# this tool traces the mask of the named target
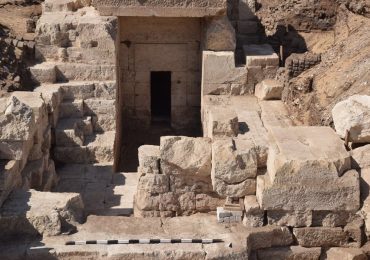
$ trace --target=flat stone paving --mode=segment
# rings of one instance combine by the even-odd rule
[[[246,244],[246,238],[250,230],[240,224],[226,225],[222,225],[218,224],[215,216],[207,214],[199,214],[189,217],[182,217],[166,219],[158,218],[143,219],[139,218],[125,217],[90,216],[85,224],[80,227],[78,233],[68,236],[50,237],[40,241],[39,245],[42,245],[50,249],[40,249],[34,248],[28,250],[28,254],[36,256],[42,254],[52,254],[60,259],[92,259],[90,258],[105,259],[213,259],[222,256],[226,259],[245,259],[247,253]],[[205,245],[197,244],[168,244],[146,245],[91,245],[65,246],[64,242],[72,240],[139,239],[148,239],[150,238],[197,238],[224,239],[223,243]]]
[[[137,173],[113,173],[111,164],[71,164],[58,168],[57,169],[57,173],[60,178],[59,182],[54,191],[57,192],[72,192],[81,194],[84,202],[86,214],[117,216],[130,216],[133,212],[133,199],[136,189],[138,180]]]

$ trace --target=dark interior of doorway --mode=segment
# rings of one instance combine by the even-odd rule
[[[151,74],[151,116],[152,124],[163,123],[170,124],[171,120],[171,71],[152,71]]]

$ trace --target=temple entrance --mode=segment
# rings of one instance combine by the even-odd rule
[[[148,17],[120,17],[119,62],[119,82],[118,93],[119,97],[120,131],[118,146],[120,150],[119,166],[117,170],[127,172],[137,172],[138,160],[138,148],[142,145],[159,145],[161,136],[175,135],[194,136],[201,136],[200,106],[201,96],[202,25],[203,21],[199,18],[170,18]]]
[[[161,123],[171,123],[171,72],[151,72],[151,118],[152,124]]]

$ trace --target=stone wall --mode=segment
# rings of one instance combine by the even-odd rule
[[[182,128],[199,124],[200,98],[200,78],[201,48],[202,20],[195,18],[127,18],[120,18],[120,44],[119,63],[120,85],[120,95],[123,101],[122,107],[125,121],[129,126],[149,125],[151,121],[151,71],[171,71],[171,123],[174,128]]]

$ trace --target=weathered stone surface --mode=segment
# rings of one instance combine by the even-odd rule
[[[258,259],[260,259],[265,260],[263,259],[285,260],[289,259],[296,260],[300,259],[313,260],[319,260],[321,255],[321,247],[306,248],[299,246],[292,246],[290,247],[282,247],[263,249],[257,251],[257,255]],[[335,259],[339,259],[341,258],[337,258]]]
[[[256,85],[255,92],[255,96],[259,98],[261,100],[274,100],[281,99],[282,93],[284,86],[283,84],[276,80],[267,79]]]
[[[262,112],[261,114],[261,118],[263,122],[264,127],[269,131],[273,128],[276,127],[290,127],[294,125],[292,120],[289,116],[289,113],[287,108],[285,104],[281,101],[277,100],[272,100],[274,101],[261,101],[260,104]]]
[[[168,192],[169,192],[169,179],[168,175],[160,174],[147,174],[145,175],[140,177],[137,188],[140,192],[142,190],[149,193],[153,195],[162,194]]]
[[[317,227],[293,228],[293,232],[300,246],[307,247],[345,247],[360,247],[362,244],[361,227],[361,223],[356,221],[347,225],[344,229],[340,227],[330,228],[332,227]]]
[[[34,82],[40,84],[43,83],[55,83],[56,81],[56,73],[55,64],[49,63],[43,63],[34,66],[30,68],[30,70],[32,77],[33,81],[36,81]]]
[[[226,51],[220,52],[204,51],[203,53],[202,74],[202,96],[207,95],[227,95],[233,93],[233,95],[241,95],[245,94],[249,92],[245,87],[247,81],[247,73],[244,67],[235,67],[235,61],[234,52]],[[240,89],[236,92],[231,90],[236,86]],[[240,85],[244,87],[240,87]]]
[[[213,139],[223,137],[233,137],[238,135],[239,130],[238,118],[234,110],[222,108],[215,108],[210,111],[208,126],[208,131],[207,136]]]
[[[366,143],[370,142],[370,96],[355,95],[348,98],[347,100],[340,102],[333,108],[332,113],[334,123],[336,131],[342,138],[345,138],[348,130],[349,136],[349,141],[356,143]]]
[[[273,211],[268,210],[267,213],[268,224],[271,225],[283,226],[298,227],[308,227],[312,225],[312,212],[310,211],[283,211],[271,210]]]
[[[227,183],[234,184],[239,183],[249,178],[251,179],[257,177],[257,158],[256,154],[254,150],[254,144],[247,140],[242,140],[229,138],[227,139],[217,140],[212,143],[212,178],[217,178],[222,180]]]
[[[138,151],[139,163],[139,167],[138,172],[141,174],[159,174],[159,169],[160,151],[159,146],[145,145],[140,147],[139,147]]]
[[[246,56],[246,63],[247,67],[251,67],[255,66],[264,67],[272,66],[277,67],[279,66],[279,59],[278,55],[274,52],[273,48],[268,44],[265,44],[261,45],[243,45],[244,53]]]
[[[244,202],[245,214],[243,220],[243,224],[248,227],[262,227],[264,223],[264,212],[260,207],[257,201],[257,200],[256,196],[252,195],[245,197]]]
[[[363,218],[364,218],[365,224],[365,231],[367,235],[370,235],[370,195],[369,197],[370,191],[370,168],[366,168],[361,170],[361,183],[360,181],[361,197],[362,207],[360,211]]]
[[[9,161],[5,160],[7,161],[0,161],[0,208],[4,202],[7,198],[10,193],[16,188],[21,186],[22,181],[22,177],[20,173],[19,166],[19,161],[18,161],[13,160]]]
[[[207,138],[173,137],[161,137],[160,151],[161,163],[161,170],[163,174],[175,175],[204,176],[211,176],[211,140]]]
[[[337,136],[332,129],[325,127],[294,127],[290,128],[276,128],[272,129],[271,134],[277,145],[270,148],[267,168],[269,173],[257,177],[257,199],[264,210],[357,210],[359,207],[359,177],[357,171],[350,171],[346,172],[350,167],[350,160],[348,152],[346,151],[342,142]]]
[[[130,1],[99,0],[98,0],[94,0],[93,4],[99,11],[103,15],[128,16],[146,16],[169,17],[194,17],[215,16],[224,13],[227,7],[226,0],[214,0],[202,1],[200,2],[196,0],[186,1],[181,0],[177,1],[164,0],[152,2]]]
[[[254,179],[246,179],[246,180],[236,184],[229,184],[217,178],[212,179],[213,190],[222,197],[243,197],[249,195],[255,195],[256,193],[256,180]]]
[[[229,20],[227,16],[220,17],[216,17],[208,20],[206,24],[205,48],[206,50],[217,51],[234,51],[236,47],[235,31]]]
[[[356,221],[361,218],[357,213],[357,211],[327,211],[323,210],[325,211],[313,211],[312,214],[312,226],[316,226],[316,227],[320,226],[327,227],[342,227],[354,221]]]
[[[69,228],[83,221],[83,204],[80,195],[71,193],[57,193],[37,192],[33,190],[27,191],[18,190],[13,192],[9,198],[0,210],[0,226],[2,231],[2,235],[1,239],[6,239],[10,236],[18,235],[33,236],[43,235],[50,236],[59,235],[64,231],[63,228]]]
[[[255,228],[251,232],[247,237],[247,245],[248,249],[253,250],[282,246],[288,246],[293,243],[293,239],[292,235],[287,227],[266,226],[266,227]]]
[[[326,256],[328,260],[346,259],[351,260],[364,260],[368,259],[364,252],[360,249],[356,248],[345,248],[333,247],[335,248],[331,248],[327,251],[326,252]]]
[[[352,167],[358,169],[363,169],[369,167],[370,167],[370,159],[369,161],[370,155],[370,145],[366,145],[355,149],[351,151],[352,161]]]
[[[224,201],[224,199],[220,198],[215,194],[197,194],[195,199],[196,207],[196,211],[199,212],[206,212],[215,211],[219,206],[223,205]]]

